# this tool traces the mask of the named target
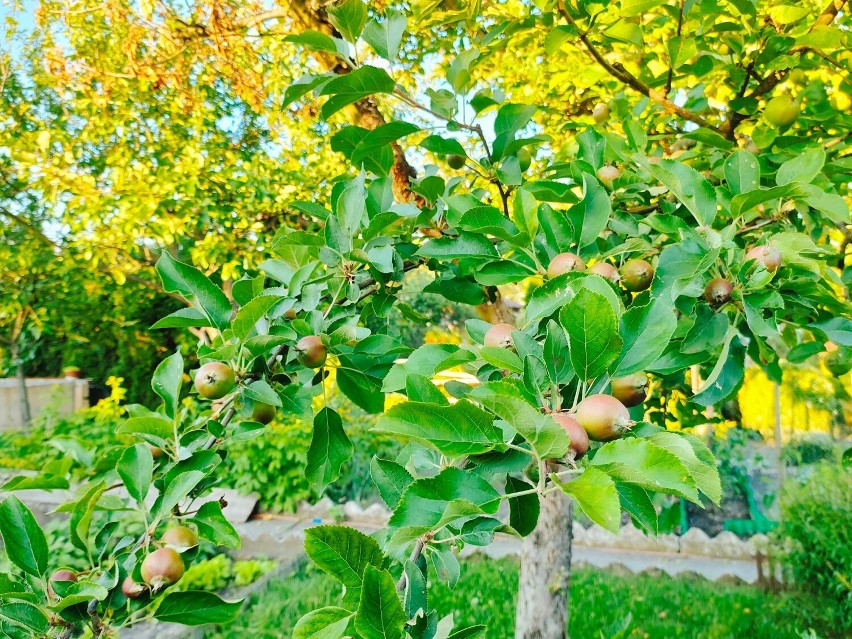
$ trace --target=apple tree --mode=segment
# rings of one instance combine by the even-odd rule
[[[821,10],[783,5],[635,2],[569,5],[560,1],[440,8],[378,12],[356,0],[332,5],[317,27],[287,37],[318,60],[287,92],[288,100],[314,104],[323,120],[336,124],[329,144],[351,167],[334,181],[328,202],[298,202],[317,228],[281,227],[271,240],[271,257],[224,290],[199,269],[162,252],[155,266],[164,289],[189,303],[151,328],[206,328],[215,338],[199,345],[189,362],[178,351],[161,362],[151,381],[159,406],[132,406],[120,430],[139,441],[117,452],[115,464],[92,466],[62,511],[69,514],[69,538],[91,561],[85,572],[53,574],[44,534],[25,505],[13,495],[0,504],[0,532],[14,570],[0,578],[0,625],[10,636],[71,636],[85,626],[97,637],[149,617],[188,624],[222,623],[234,618],[241,606],[210,593],[174,590],[201,539],[231,548],[240,542],[217,502],[194,503],[220,481],[219,467],[232,442],[263,435],[264,424],[280,413],[306,416],[314,425],[305,471],[319,496],[354,450],[340,415],[327,403],[313,415],[312,402],[333,384],[363,410],[380,415],[376,428],[408,444],[397,459],[374,459],[370,474],[392,514],[386,529],[370,537],[346,526],[317,526],[306,531],[306,555],[342,585],[338,604],[310,612],[296,625],[295,638],[425,639],[486,636],[486,627],[459,628],[427,598],[428,571],[453,584],[459,574],[459,550],[489,545],[497,532],[524,538],[516,637],[566,637],[572,503],[598,525],[616,532],[625,516],[652,535],[658,528],[655,494],[669,494],[700,504],[721,499],[714,457],[703,440],[685,430],[671,430],[666,389],[683,389],[678,413],[698,420],[737,391],[747,365],[759,365],[781,382],[781,360],[802,361],[833,346],[852,348],[845,260],[849,232],[847,135],[849,116],[829,106],[829,82],[813,83],[791,95],[767,95],[802,66],[816,79],[849,35],[831,26],[843,3]],[[522,310],[466,322],[466,344],[406,344],[395,338],[397,312],[412,314],[398,299],[401,281],[415,268],[434,274],[428,289],[459,305],[500,306],[501,287],[519,283],[529,290]],[[569,45],[578,82],[591,72],[601,85],[593,106],[568,96],[569,114],[559,110],[557,87],[545,78],[530,91],[540,102],[486,85],[502,71],[508,84],[521,72],[501,58],[517,54],[519,41],[538,54],[559,57]],[[395,66],[411,44],[408,28],[421,37],[426,31],[461,49],[429,89],[394,75]],[[67,487],[70,462],[9,482],[4,490]],[[646,38],[670,38],[644,68],[617,60],[626,47],[642,48]],[[689,81],[706,76],[730,100],[715,107]],[[434,385],[435,374],[460,366],[478,382]],[[338,114],[355,111],[342,127]]]

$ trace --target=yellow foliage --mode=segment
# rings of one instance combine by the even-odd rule
[[[833,390],[829,381],[821,371],[814,369],[784,369],[784,381],[781,386],[781,424],[783,437],[788,438],[792,430],[799,431],[829,432],[832,421],[832,414],[823,407],[833,395]],[[746,370],[744,383],[738,395],[744,426],[760,431],[764,436],[772,437],[774,430],[774,384],[760,369],[750,368]]]

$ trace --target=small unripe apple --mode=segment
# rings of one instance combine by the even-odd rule
[[[221,362],[210,362],[201,366],[196,374],[195,381],[195,387],[200,395],[208,399],[219,399],[225,396],[234,388],[236,381],[235,373],[229,366]]]
[[[172,548],[166,547],[154,551],[143,560],[141,567],[141,575],[144,581],[155,591],[175,583],[183,576],[185,568],[184,563],[179,553]]]
[[[608,105],[604,103],[597,103],[594,107],[592,111],[592,116],[595,122],[599,124],[607,121],[610,115],[610,109]]]
[[[484,337],[484,345],[488,347],[507,348],[513,347],[512,332],[518,329],[514,326],[507,323],[498,323],[489,328]]]
[[[526,172],[529,168],[531,164],[532,157],[530,152],[528,148],[523,147],[516,152],[516,156],[518,160],[520,167],[521,172]]]
[[[465,166],[466,158],[464,155],[454,154],[450,154],[446,156],[447,163],[450,167],[457,170]]]
[[[552,415],[554,419],[567,433],[570,439],[570,449],[575,453],[575,459],[579,459],[583,457],[589,449],[590,444],[588,435],[579,422],[567,413],[561,412]]]
[[[590,273],[594,273],[611,281],[617,283],[620,279],[620,275],[618,269],[612,264],[605,262],[597,262],[588,269]]]
[[[285,319],[291,320],[296,319],[297,315],[297,314],[294,308],[290,308],[285,311],[284,314]]]
[[[127,576],[122,583],[122,592],[127,599],[139,599],[146,590],[145,586],[134,581],[131,576]]]
[[[255,401],[253,407],[252,416],[252,420],[265,425],[272,421],[275,417],[277,412],[276,407],[262,402]]]
[[[163,457],[164,451],[160,448],[151,444],[147,444],[148,447],[151,453],[152,457],[155,461]]]
[[[297,343],[295,348],[298,353],[297,360],[304,366],[311,368],[318,368],[324,365],[327,359],[327,349],[319,336],[313,335],[301,338]]]
[[[852,349],[848,348],[839,348],[827,353],[824,357],[823,363],[827,371],[833,376],[838,377],[845,375],[852,370]]]
[[[161,541],[176,550],[181,551],[197,546],[199,542],[198,534],[192,529],[186,526],[179,525],[167,530],[162,536]]]
[[[443,234],[440,229],[432,227],[421,227],[419,230],[423,236],[435,239],[442,238]]]
[[[642,372],[638,372],[625,376],[611,379],[611,390],[612,396],[618,400],[626,407],[631,407],[636,406],[644,402],[647,397],[648,381],[647,373]]]
[[[708,282],[704,290],[704,298],[712,307],[717,308],[729,302],[734,288],[731,282],[723,278],[714,278]]]
[[[585,262],[578,255],[568,252],[556,254],[547,267],[547,273],[549,277],[553,278],[572,271],[581,271],[585,269]]]
[[[605,165],[597,170],[597,176],[603,183],[610,184],[620,177],[621,173],[617,167],[609,165]]]
[[[66,569],[60,569],[51,574],[47,584],[47,589],[50,596],[57,597],[57,595],[50,584],[56,582],[77,582],[77,575],[73,571]]]
[[[767,103],[764,113],[764,118],[771,126],[784,128],[792,125],[798,117],[800,112],[799,104],[790,95],[781,95],[773,98]]]
[[[746,260],[754,260],[762,265],[770,272],[774,272],[780,267],[782,260],[781,252],[773,247],[766,245],[753,247],[746,254]]]
[[[586,397],[576,408],[574,417],[586,431],[590,439],[598,441],[610,441],[618,438],[632,426],[634,422],[630,418],[627,408],[617,399],[609,395],[597,394]]]
[[[804,85],[806,81],[806,77],[804,71],[800,68],[795,68],[789,74],[788,78],[793,84],[800,85]]]
[[[620,271],[622,283],[627,290],[633,292],[638,292],[643,291],[649,288],[653,279],[654,273],[654,269],[651,264],[644,260],[640,259],[633,259],[626,262],[622,267]]]

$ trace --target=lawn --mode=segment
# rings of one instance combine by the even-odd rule
[[[752,639],[798,639],[804,627],[787,612],[790,600],[788,595],[777,596],[754,587],[713,583],[706,580],[635,575],[617,575],[611,572],[583,569],[576,571],[572,580],[570,629],[573,639],[607,639],[615,635],[619,627],[629,625],[624,637],[660,638],[729,639],[733,637]],[[453,591],[439,583],[430,590],[431,604],[444,614],[453,613],[458,627],[480,623],[489,625],[488,639],[512,639],[518,567],[517,560],[470,559],[464,562],[461,579]],[[249,610],[227,629],[208,632],[205,639],[257,639],[290,637],[293,625],[308,610],[338,602],[339,587],[332,579],[312,568],[305,567],[293,575],[270,582],[251,603]]]

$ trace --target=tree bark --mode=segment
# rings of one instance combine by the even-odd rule
[[[31,421],[31,413],[26,382],[26,375],[23,361],[20,356],[19,349],[17,342],[13,341],[10,347],[11,358],[14,364],[16,372],[16,377],[19,383],[19,403],[23,426],[25,427],[29,425]]]
[[[536,530],[524,539],[522,545],[516,620],[516,639],[568,639],[568,616],[572,542],[572,503],[569,497],[561,492],[554,492],[542,497],[539,521]]]

